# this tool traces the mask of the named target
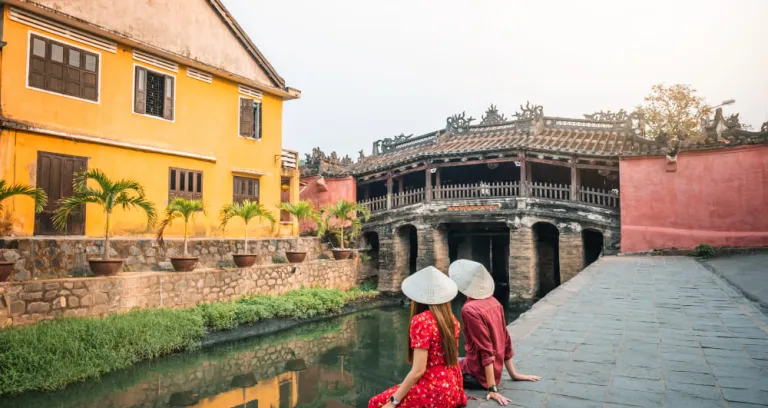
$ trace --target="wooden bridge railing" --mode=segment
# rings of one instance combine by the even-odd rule
[[[387,196],[383,196],[379,197],[366,199],[359,201],[359,204],[368,208],[368,210],[372,213],[383,211],[387,209]]]
[[[437,186],[434,189],[434,200],[441,200],[466,199],[483,198],[493,198],[516,197],[520,196],[520,186],[518,182],[498,182],[484,183],[465,184],[453,184]]]
[[[528,186],[531,197],[543,198],[555,200],[570,200],[570,192],[571,188],[570,185],[538,182],[530,182]]]
[[[397,208],[419,203],[424,201],[426,197],[425,190],[424,188],[421,188],[407,191],[401,193],[397,193],[392,195],[392,207]]]
[[[619,199],[618,192],[607,191],[588,187],[581,186],[579,192],[579,201],[586,204],[607,207],[613,207],[611,208],[619,207]]]

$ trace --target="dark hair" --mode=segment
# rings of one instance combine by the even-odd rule
[[[437,305],[427,305],[412,301],[411,306],[410,321],[412,322],[415,316],[428,310],[432,312],[437,324],[441,339],[442,346],[447,366],[458,366],[458,349],[457,340],[455,336],[455,330],[454,317],[451,309],[450,302]],[[410,334],[408,332],[408,342],[407,359],[408,363],[413,363],[413,348],[411,347]]]

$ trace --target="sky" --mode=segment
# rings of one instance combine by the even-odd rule
[[[691,84],[712,106],[730,98],[737,102],[725,108],[724,114],[739,112],[741,121],[758,129],[768,118],[768,0],[694,0],[592,1],[390,0],[384,1],[346,0],[222,0],[249,36],[289,85],[302,91],[301,99],[284,103],[283,147],[305,153],[318,146],[327,153],[333,151],[356,159],[361,148],[369,156],[373,141],[402,133],[418,135],[444,128],[447,116],[464,111],[478,120],[491,103],[508,116],[528,101],[543,106],[546,116],[575,117],[601,110],[634,109],[650,91],[652,84]]]

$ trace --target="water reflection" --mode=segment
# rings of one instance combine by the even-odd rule
[[[128,369],[105,376],[101,379],[73,385],[62,391],[53,393],[31,393],[2,401],[2,407],[74,407],[125,408],[184,407],[215,408],[228,407],[273,408],[366,407],[371,396],[402,380],[410,368],[405,362],[405,348],[407,343],[408,311],[405,307],[366,312],[308,325],[269,336],[237,342],[142,363]],[[463,301],[459,298],[453,308],[458,317]],[[509,311],[508,320],[516,318],[517,313]]]

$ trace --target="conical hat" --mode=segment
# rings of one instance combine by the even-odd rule
[[[474,299],[485,299],[493,295],[495,286],[493,278],[487,270],[482,264],[468,260],[457,260],[450,265],[449,270],[450,277],[456,284],[459,291],[468,297]]]
[[[447,276],[433,266],[428,266],[405,279],[402,284],[402,291],[407,297],[416,302],[428,305],[435,305],[449,302],[456,297],[458,290],[456,284]]]

